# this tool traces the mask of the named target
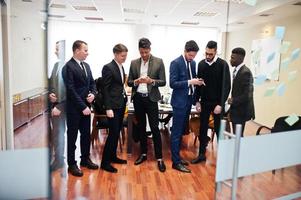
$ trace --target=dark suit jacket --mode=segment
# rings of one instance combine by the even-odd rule
[[[86,68],[87,76],[85,74],[82,70],[78,63],[72,58],[66,63],[66,64],[63,69],[63,78],[66,86],[67,94],[67,113],[81,113],[87,106],[90,107],[90,105],[86,100],[87,95],[90,93],[96,94],[96,89],[95,82],[92,75],[90,68],[88,64],[84,62],[85,68]]]
[[[245,65],[240,68],[235,77],[233,80],[231,96],[232,96],[233,101],[230,108],[230,117],[232,122],[237,122],[237,123],[250,120],[251,119],[255,119],[255,115],[253,97],[253,77],[251,71]]]
[[[189,89],[188,82],[188,75],[187,71],[186,62],[183,57],[181,54],[181,56],[172,61],[170,65],[170,86],[173,90],[171,100],[171,105],[174,107],[183,108],[186,106],[187,102],[187,98]],[[192,78],[196,78],[196,65],[195,61],[191,61],[191,68]]]
[[[120,71],[117,64],[113,59],[112,61],[104,66],[102,70],[103,91],[104,99],[105,106],[106,110],[115,109],[121,108],[125,106],[126,98],[126,96],[124,88],[124,84],[122,81]],[[125,80],[125,76],[124,69],[122,68],[124,76],[123,80]]]
[[[150,100],[154,102],[158,102],[161,98],[160,92],[158,88],[159,87],[164,86],[166,85],[165,70],[164,64],[161,58],[157,58],[157,57],[151,55],[149,61],[149,65],[147,74],[150,78],[154,79],[154,84],[148,84],[147,87],[149,95]],[[141,59],[142,58],[137,58],[139,59],[132,60],[130,67],[129,75],[128,80],[128,86],[132,87],[132,97],[134,96],[137,90],[138,86],[139,85],[135,86],[134,84],[134,80],[140,77]]]

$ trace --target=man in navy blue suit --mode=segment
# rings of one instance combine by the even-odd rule
[[[91,161],[89,157],[90,155],[90,124],[91,109],[90,111],[91,104],[94,99],[96,92],[96,88],[94,80],[91,73],[90,66],[84,61],[88,55],[88,47],[87,43],[83,41],[78,40],[73,43],[72,51],[73,49],[73,56],[66,64],[63,69],[63,77],[66,87],[67,95],[67,103],[66,101],[67,109],[67,152],[68,172],[75,176],[83,176],[83,172],[78,168],[77,163],[75,159],[75,154],[77,135],[79,130],[81,135],[80,138],[81,160],[80,165],[89,169],[98,169],[98,166]]]
[[[180,158],[180,147],[182,135],[184,132],[188,122],[192,104],[193,103],[194,85],[203,85],[204,83],[202,79],[196,78],[196,64],[194,60],[193,60],[197,54],[199,48],[196,42],[190,39],[185,45],[184,54],[180,56],[171,62],[170,67],[170,86],[173,90],[172,94],[171,103],[173,110],[173,123],[171,133],[171,143],[172,161],[173,163],[171,167],[179,171],[188,173],[192,172],[184,165],[188,165],[188,163]]]

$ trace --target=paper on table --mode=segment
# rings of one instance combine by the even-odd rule
[[[292,126],[293,125],[298,121],[299,121],[299,118],[296,114],[292,114],[286,118],[285,121],[288,125]]]

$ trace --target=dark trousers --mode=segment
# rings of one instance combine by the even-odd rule
[[[217,104],[204,103],[202,104],[201,104],[200,123],[200,130],[199,139],[200,143],[199,150],[199,154],[203,154],[206,152],[206,148],[208,144],[209,141],[207,136],[209,119],[211,112],[213,112],[216,105]],[[221,115],[219,114],[213,114],[214,120],[214,129],[216,133],[218,140],[219,135],[220,123],[221,119]]]
[[[181,108],[173,107],[173,120],[171,132],[171,146],[172,160],[173,164],[178,164],[181,162],[180,153],[180,148],[181,144],[182,136],[185,131],[187,125],[189,121],[189,117],[191,110],[192,100],[192,96],[187,96],[187,102],[185,107]]]
[[[84,115],[81,113],[76,114],[72,113],[67,113],[67,161],[69,166],[72,165],[76,164],[75,155],[76,143],[78,132],[79,129],[80,133],[80,142],[81,156],[81,160],[85,160],[89,158],[90,152],[90,126],[91,120],[90,115]]]
[[[237,124],[241,124],[242,126],[241,133],[241,137],[245,137],[244,136],[243,132],[244,134],[245,123],[247,122],[243,121],[239,122],[233,122],[232,120],[232,126],[233,134],[236,134],[236,126]]]
[[[120,134],[121,129],[123,124],[123,120],[125,109],[125,105],[124,107],[117,109],[113,109],[114,117],[112,118],[106,118],[108,119],[109,127],[109,131],[107,139],[103,150],[102,159],[102,165],[107,165],[111,163],[117,156],[117,152],[118,141]]]
[[[51,122],[52,126],[51,133],[51,155],[55,157],[53,158],[58,161],[63,162],[64,160],[64,156],[65,138],[66,122],[65,103],[60,103],[56,105],[56,108],[60,110],[61,112],[62,113],[58,116],[51,116]]]
[[[162,144],[160,132],[159,127],[158,129],[159,123],[159,117],[158,104],[157,102],[153,102],[149,99],[148,95],[147,97],[143,97],[140,95],[136,93],[133,100],[134,107],[135,111],[135,115],[137,119],[138,123],[138,128],[140,135],[140,146],[141,154],[147,154],[147,144],[146,123],[146,114],[147,114],[150,127],[152,133],[152,137],[154,144],[155,155],[156,159],[161,159],[162,157]]]

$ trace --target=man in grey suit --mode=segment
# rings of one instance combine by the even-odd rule
[[[147,146],[146,123],[146,114],[147,114],[150,126],[151,131],[153,135],[152,140],[153,138],[155,152],[155,156],[158,162],[158,167],[159,171],[163,172],[167,169],[162,159],[162,143],[161,138],[160,131],[158,127],[159,123],[158,114],[158,102],[161,98],[161,96],[158,87],[166,86],[165,69],[162,59],[154,56],[150,54],[151,48],[151,42],[146,38],[141,38],[138,45],[141,58],[136,59],[131,62],[128,80],[128,86],[132,87],[132,97],[134,105],[135,113],[136,117],[138,121],[138,128],[140,131],[140,155],[136,161],[135,160],[135,165],[138,165],[147,160]]]
[[[244,65],[245,50],[242,48],[236,48],[232,50],[230,62],[233,67],[235,67],[233,73],[233,78],[232,87],[231,98],[228,99],[228,103],[231,105],[229,113],[230,113],[230,117],[232,124],[234,134],[236,125],[237,124],[242,124],[242,137],[244,132],[245,122],[251,119],[255,119],[254,103],[253,98],[253,77],[251,72],[249,68]]]

